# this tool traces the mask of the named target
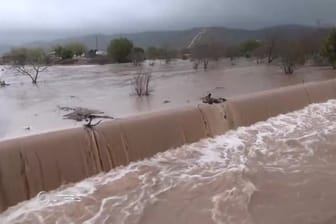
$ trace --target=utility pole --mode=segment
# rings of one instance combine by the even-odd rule
[[[96,35],[96,50],[98,50],[98,35]]]

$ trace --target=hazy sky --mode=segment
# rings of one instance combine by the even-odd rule
[[[7,38],[13,41],[20,40],[23,36],[27,39],[35,39],[37,34],[42,40],[58,36],[71,35],[99,32],[104,33],[110,33],[133,32],[151,30],[181,29],[200,26],[209,26],[214,25],[253,29],[266,26],[291,23],[313,25],[319,19],[327,23],[336,23],[336,0],[1,0],[0,7],[0,30],[3,42]]]

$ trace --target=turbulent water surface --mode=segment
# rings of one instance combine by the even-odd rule
[[[205,140],[157,155],[151,159],[135,163],[89,179],[53,192],[41,194],[35,198],[11,208],[0,215],[0,223],[93,223],[166,224],[175,223],[210,224],[214,223],[251,224],[327,224],[336,223],[336,135],[336,101],[332,100],[326,103],[311,105],[303,110],[276,117],[249,127],[239,129],[213,139]]]

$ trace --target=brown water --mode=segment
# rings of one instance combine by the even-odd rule
[[[24,202],[0,214],[0,223],[88,223],[147,224],[187,224],[224,224],[332,224],[336,222],[336,99],[325,103],[311,105],[300,111],[276,117],[249,127],[244,127],[213,139],[205,140],[157,155],[151,159],[134,163],[83,181],[74,185],[48,193],[43,193],[28,202]]]
[[[85,107],[102,111],[111,116],[123,117],[139,113],[177,107],[187,104],[195,104],[200,102],[200,98],[210,92],[219,97],[230,97],[243,94],[311,81],[336,78],[336,72],[328,67],[304,67],[297,70],[295,76],[287,76],[283,74],[279,66],[256,65],[255,61],[243,59],[233,66],[227,61],[211,62],[209,71],[192,71],[192,62],[186,61],[174,61],[169,65],[157,63],[153,68],[143,67],[153,71],[153,78],[152,87],[154,91],[150,97],[140,98],[134,96],[131,82],[137,69],[132,65],[114,65],[56,66],[50,67],[46,73],[41,74],[38,87],[33,87],[28,77],[16,76],[10,71],[0,73],[1,77],[12,85],[5,88],[0,88],[0,139],[9,138],[77,126],[81,123],[61,119],[64,112],[59,110],[57,106]],[[167,100],[171,103],[163,104]],[[25,127],[31,127],[27,131]]]

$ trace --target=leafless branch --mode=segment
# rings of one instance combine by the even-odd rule
[[[136,74],[134,79],[133,82],[135,93],[139,96],[146,96],[150,95],[151,90],[150,88],[150,84],[152,77],[151,73],[149,72],[145,72],[141,71]]]

